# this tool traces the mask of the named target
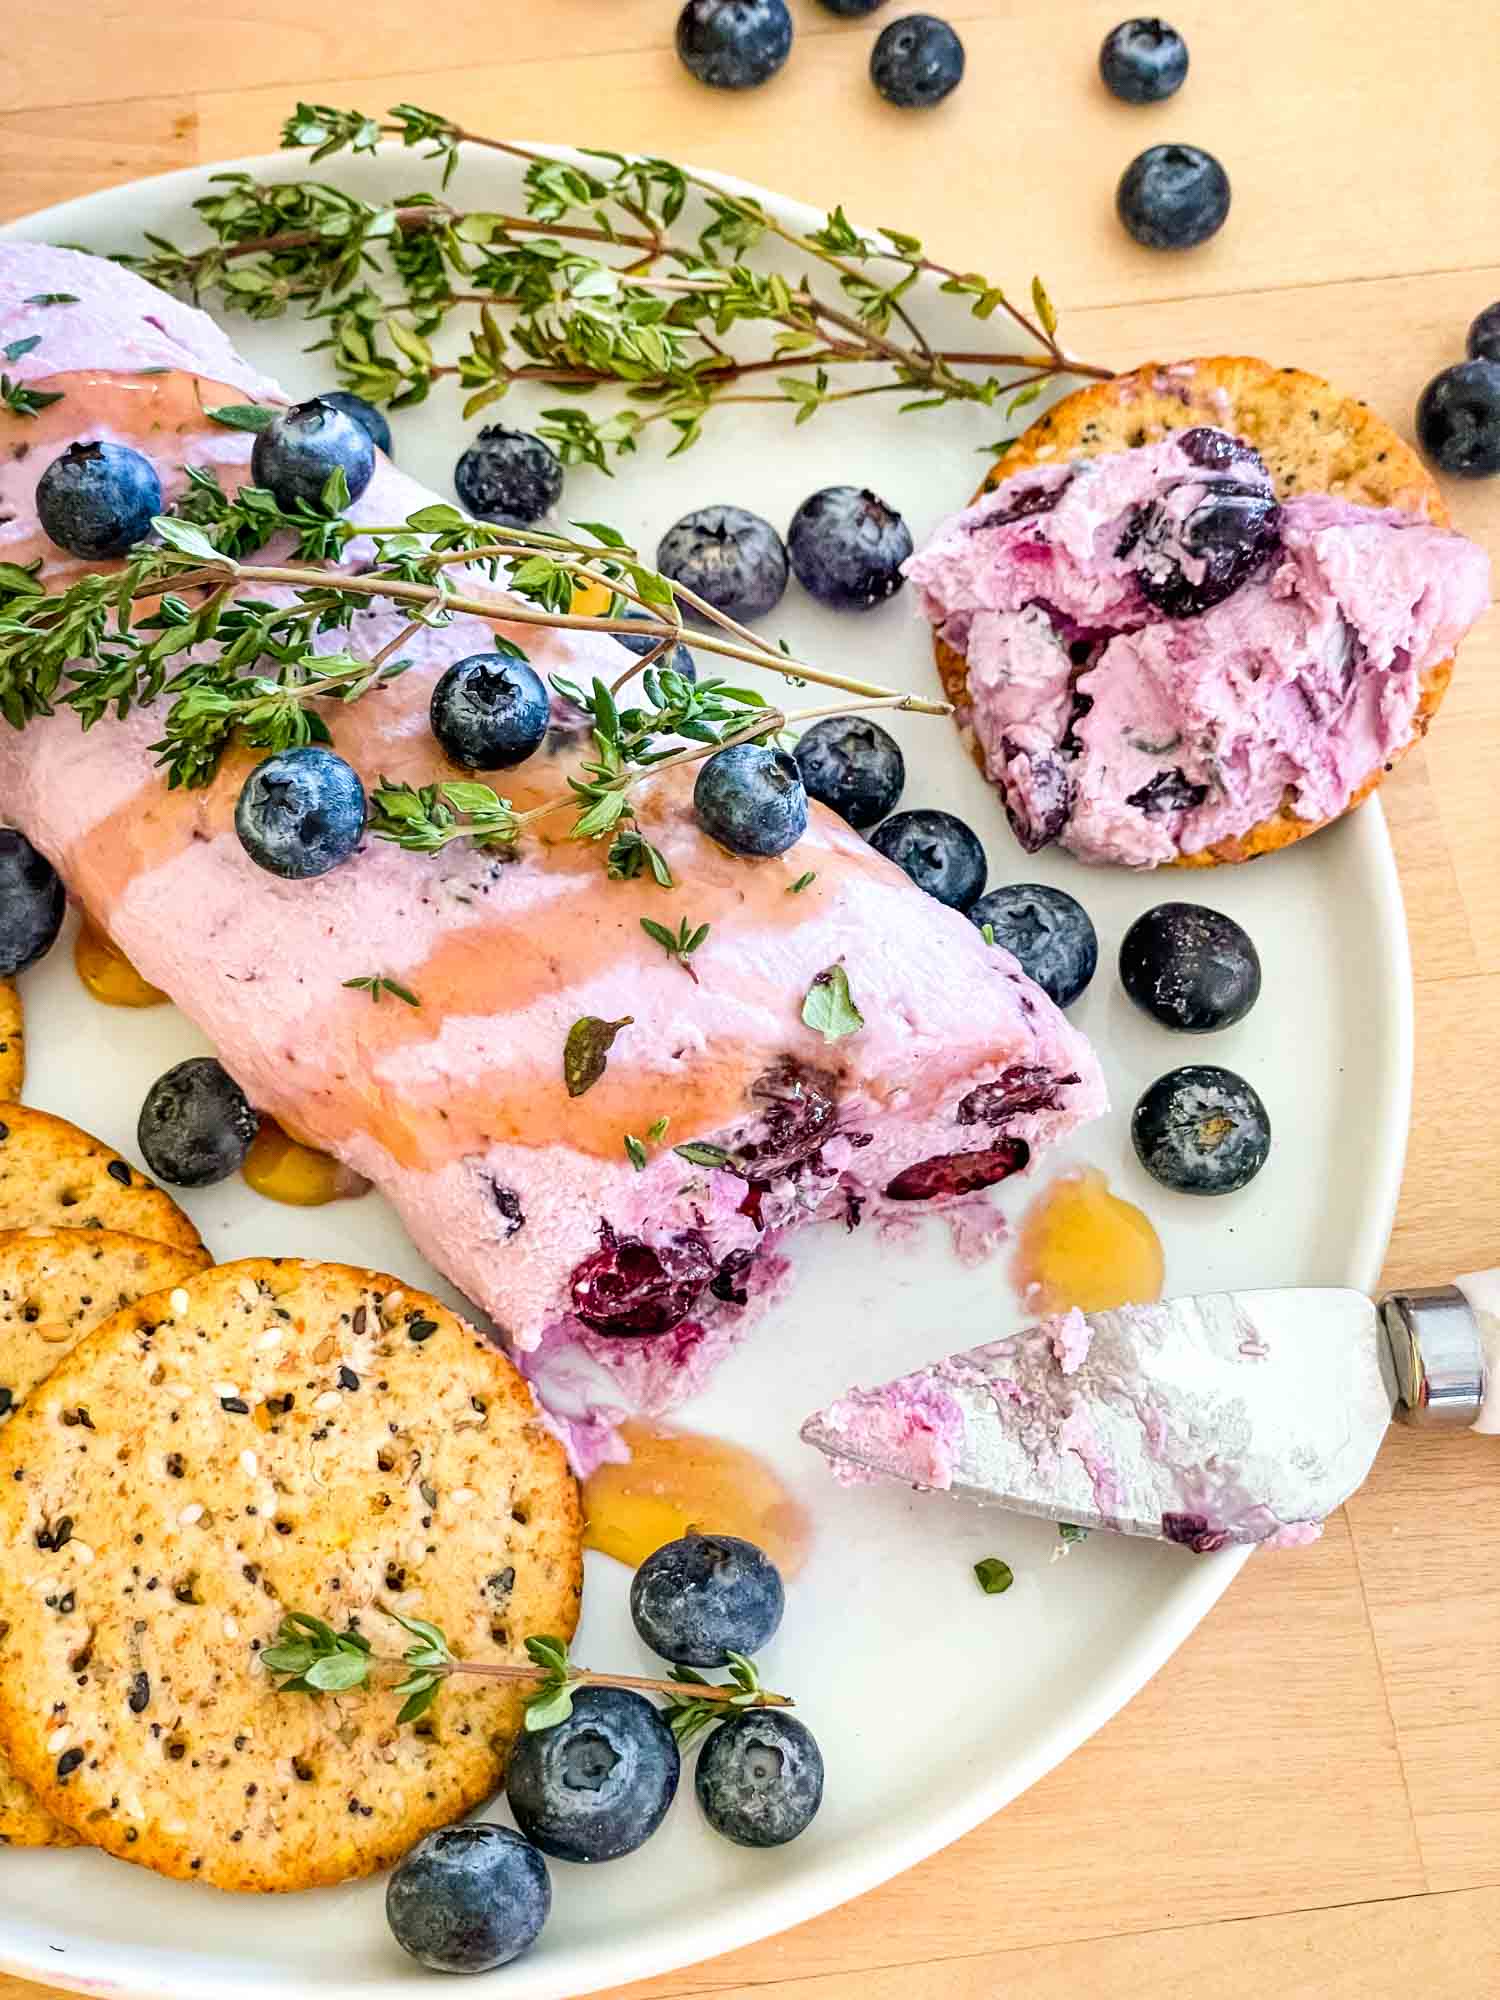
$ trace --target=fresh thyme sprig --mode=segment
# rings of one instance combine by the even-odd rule
[[[387,992],[411,1008],[419,1008],[421,1004],[419,997],[407,987],[386,975],[365,975],[343,981],[345,989],[366,991],[377,1006]]]
[[[665,426],[678,452],[694,443],[712,409],[737,402],[781,404],[801,423],[827,405],[859,396],[897,394],[907,410],[961,401],[1018,411],[1052,379],[1069,374],[1106,379],[1112,370],[1068,359],[1058,341],[1056,315],[1041,279],[1033,279],[1028,310],[981,273],[953,268],[929,256],[918,238],[894,229],[862,234],[836,206],[813,231],[795,229],[750,196],[732,193],[666,159],[590,150],[584,166],[473,132],[443,115],[403,102],[382,118],[330,106],[300,103],[283,127],[283,144],[320,160],[394,138],[441,166],[441,187],[380,206],[318,180],[261,183],[243,172],[215,175],[216,189],[194,205],[215,241],[192,251],[153,235],[145,252],[123,259],[155,282],[266,319],[298,308],[314,321],[344,383],[372,400],[412,405],[448,378],[467,392],[466,417],[523,383],[555,388],[573,398],[604,386],[624,391],[625,405],[599,418],[571,404],[545,409],[537,426],[566,462],[596,464],[635,450],[649,425]],[[497,151],[524,161],[524,215],[458,208],[445,193],[464,146]],[[1015,343],[1000,349],[940,349],[919,322],[913,287],[923,278],[966,300],[977,321],[1009,321]],[[468,346],[456,361],[437,360],[432,340],[458,312],[468,316]],[[754,261],[767,246],[794,253],[805,274],[793,282]],[[761,328],[767,336],[756,352],[736,352],[724,341],[741,327]]]
[[[680,599],[708,621],[694,646],[774,670],[788,680],[838,687],[877,703],[942,714],[946,706],[823,671],[796,660],[665,580],[604,523],[580,523],[585,540],[474,523],[453,507],[434,503],[391,525],[350,522],[343,475],[333,474],[318,502],[283,510],[269,491],[249,485],[226,495],[211,472],[197,468],[177,509],[154,523],[160,542],[136,548],[114,576],[86,575],[61,593],[47,594],[34,568],[0,563],[0,713],[16,728],[61,702],[75,708],[85,726],[169,694],[173,697],[156,750],[172,786],[206,785],[233,740],[272,751],[330,739],[321,703],[355,701],[407,671],[400,649],[424,625],[441,626],[462,612],[511,631],[531,625],[655,637],[664,652],[681,641]],[[697,685],[646,658],[631,658],[611,688],[598,680],[589,694],[564,681],[555,685],[592,725],[593,753],[560,800],[517,816],[485,786],[395,787],[377,801],[376,831],[420,850],[479,833],[493,844],[513,842],[521,823],[573,802],[578,839],[611,834],[608,867],[615,876],[650,875],[670,887],[668,864],[635,825],[628,790],[649,767],[675,754],[668,737],[718,747],[758,711],[768,731],[782,720],[759,694],[715,679]],[[410,623],[372,658],[317,643],[350,627],[361,608],[381,599],[409,611]],[[600,617],[570,609],[580,587],[607,586],[611,608]],[[271,563],[244,560],[273,537],[290,537],[296,560]],[[505,584],[506,600],[456,587],[461,568]],[[345,558],[355,542],[373,548],[375,557],[356,574],[323,565]],[[623,709],[615,696],[639,675],[643,699]],[[514,639],[497,629],[493,643],[504,655],[526,657]]]
[[[695,983],[699,983],[697,972],[691,961],[692,956],[710,936],[711,925],[704,923],[695,927],[684,917],[675,933],[668,927],[652,919],[643,917],[639,920],[642,931],[663,949],[669,957],[679,962]]]
[[[528,1685],[523,1715],[527,1731],[548,1729],[569,1718],[576,1689],[589,1686],[619,1687],[669,1698],[668,1720],[683,1743],[716,1720],[748,1707],[791,1707],[791,1698],[763,1688],[753,1663],[739,1655],[729,1655],[730,1682],[710,1683],[689,1669],[676,1668],[670,1680],[598,1672],[572,1664],[565,1641],[545,1636],[526,1639],[531,1665],[468,1660],[457,1657],[439,1626],[380,1604],[379,1609],[412,1636],[413,1642],[400,1657],[377,1654],[367,1636],[352,1627],[337,1633],[327,1622],[300,1610],[284,1614],[273,1644],[258,1654],[260,1664],[276,1678],[278,1692],[344,1693],[396,1674],[391,1691],[404,1697],[397,1723],[415,1723],[430,1709],[444,1681],[457,1674]],[[683,1683],[691,1683],[692,1693],[683,1695]]]

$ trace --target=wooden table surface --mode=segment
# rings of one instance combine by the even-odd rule
[[[1500,25],[1477,0],[1264,0],[1255,9],[1173,0],[1193,66],[1179,98],[1148,110],[1115,104],[1093,73],[1097,43],[1123,10],[1118,0],[952,0],[969,74],[939,111],[901,114],[878,102],[864,73],[875,22],[839,22],[809,0],[790,0],[800,33],[788,67],[769,88],[736,97],[697,87],[670,53],[676,0],[370,0],[350,13],[282,0],[30,0],[11,14],[0,78],[0,213],[13,214],[134,177],[273,147],[281,115],[298,95],[373,109],[412,98],[489,132],[661,151],[922,234],[936,255],[1021,285],[1043,270],[1075,350],[1119,362],[1238,350],[1313,369],[1366,397],[1404,430],[1424,381],[1460,354],[1468,319],[1500,293]],[[1065,1765],[968,1839],[870,1896],[760,1945],[629,1990],[630,2000],[709,1994],[775,2000],[945,2000],[1086,1995],[1446,2000],[1500,1990],[1500,1454],[1488,1440],[1454,1439],[1438,1450],[1396,1432],[1365,1489],[1310,1550],[1258,1559],[1148,1690]],[[1417,1089],[1410,1159],[1386,1279],[1433,1283],[1500,1258],[1495,1221],[1500,1081],[1500,618],[1471,638],[1435,734],[1383,792],[1407,890],[1417,991]],[[1140,146],[1181,137],[1217,150],[1234,181],[1234,212],[1212,245],[1178,258],[1137,250],[1114,221],[1113,183]],[[1500,481],[1450,490],[1458,522],[1500,554]],[[0,2000],[35,2000],[43,1989],[0,1977]]]

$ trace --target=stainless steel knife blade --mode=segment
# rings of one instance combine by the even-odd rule
[[[961,1352],[872,1391],[854,1391],[808,1420],[801,1433],[846,1479],[889,1478],[1076,1525],[1177,1541],[1204,1551],[1232,1542],[1286,1543],[1312,1539],[1318,1526],[1366,1477],[1391,1418],[1398,1385],[1377,1305],[1355,1290],[1305,1288],[1211,1294],[1084,1315],[1073,1312],[1016,1335]]]

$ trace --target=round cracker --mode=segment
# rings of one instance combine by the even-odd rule
[[[412,1641],[382,1606],[437,1623],[458,1655],[522,1662],[526,1636],[573,1634],[581,1587],[580,1510],[563,1454],[510,1361],[443,1306],[381,1274],[290,1260],[255,1260],[219,1267],[106,1320],[40,1388],[0,1437],[0,1630],[0,1743],[46,1807],[95,1845],[168,1874],[241,1890],[292,1890],[349,1879],[391,1865],[422,1833],[450,1822],[494,1793],[521,1718],[523,1693],[511,1684],[452,1678],[423,1722],[400,1727],[390,1682],[333,1696],[277,1691],[256,1657],[292,1609],[361,1629],[380,1654],[400,1654]]]
[[[172,1198],[111,1149],[67,1121],[31,1107],[17,1104],[4,1106],[0,1121],[0,1231],[33,1227],[111,1229],[191,1252],[203,1249],[196,1229]]]
[[[19,989],[13,979],[0,980],[0,1102],[18,1099],[24,1083],[25,1066],[24,1019],[22,998]]]
[[[1279,496],[1322,491],[1362,505],[1404,509],[1446,527],[1450,521],[1439,488],[1416,452],[1362,402],[1341,395],[1320,377],[1249,357],[1217,356],[1143,367],[1072,393],[1035,422],[991,467],[975,498],[1016,475],[1046,465],[1137,448],[1191,426],[1212,425],[1248,439],[1264,458]],[[1298,817],[1290,790],[1278,811],[1240,835],[1178,858],[1168,866],[1203,867],[1246,861],[1293,844],[1331,822]],[[1344,811],[1363,803],[1410,747],[1425,735],[1448,687],[1454,663],[1450,657],[1423,672],[1410,742],[1356,786]],[[935,634],[934,649],[944,689],[962,715],[968,707],[967,662]],[[983,769],[983,748],[971,739],[970,748]]]
[[[21,1231],[0,1235],[0,1423],[6,1422],[27,1395],[52,1372],[94,1326],[131,1302],[191,1278],[209,1262],[207,1252],[182,1250],[110,1231],[75,1230]],[[49,1813],[0,1757],[0,1844],[25,1847],[72,1844],[76,1837]]]

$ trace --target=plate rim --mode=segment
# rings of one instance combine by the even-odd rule
[[[908,1832],[883,1831],[856,1850],[660,1932],[567,1949],[554,1957],[524,1958],[501,1970],[513,2000],[572,2000],[602,1988],[681,1970],[781,1933],[873,1890],[971,1832],[1053,1770],[1126,1706],[1194,1631],[1229,1587],[1252,1551],[1240,1546],[1197,1561],[1146,1634],[1093,1684],[1088,1696],[988,1783],[976,1783],[946,1810],[925,1814]],[[1380,953],[1397,976],[1388,980],[1390,1044],[1378,1059],[1391,1073],[1390,1124],[1363,1227],[1346,1249],[1343,1268],[1363,1291],[1375,1291],[1395,1218],[1409,1142],[1415,1055],[1415,1000],[1409,934],[1400,878],[1379,793],[1318,839],[1356,842],[1374,894],[1373,926]],[[39,1929],[17,1928],[0,1905],[0,1970],[75,1992],[116,1994],[138,2000],[195,2000],[204,1977],[238,2000],[286,2000],[284,1976],[198,1950],[121,1947],[100,1942],[58,1950]],[[158,197],[203,190],[214,174],[244,172],[275,180],[306,160],[305,154],[280,150],[180,168],[115,184],[0,223],[0,241],[55,241],[101,201],[123,200],[139,189]],[[453,1992],[451,1975],[428,1974],[393,1957],[391,1973],[375,1979],[318,1979],[323,2000],[432,2000]],[[689,169],[731,193],[752,196],[804,227],[821,225],[823,210],[732,174],[688,163]],[[589,157],[575,146],[518,138],[514,143],[581,164]],[[384,140],[377,154],[395,158],[409,149]]]

